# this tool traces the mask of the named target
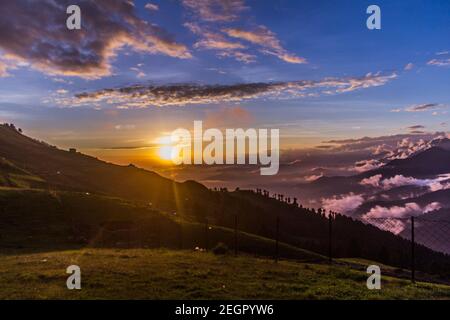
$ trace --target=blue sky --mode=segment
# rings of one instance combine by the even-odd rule
[[[412,132],[411,126],[422,126],[419,131],[448,131],[450,96],[450,1],[300,1],[296,0],[262,1],[233,0],[231,5],[223,5],[224,1],[135,1],[132,7],[128,4],[115,7],[85,0],[70,2],[79,4],[82,14],[83,36],[78,39],[72,31],[65,30],[65,13],[58,8],[48,7],[52,15],[59,15],[50,19],[43,13],[35,15],[36,25],[47,25],[38,37],[29,36],[32,29],[39,34],[39,29],[20,20],[26,18],[25,1],[20,0],[13,4],[0,4],[3,23],[0,35],[0,121],[15,122],[29,134],[63,147],[73,146],[108,157],[104,148],[144,146],[163,133],[181,126],[191,128],[193,120],[204,120],[218,127],[231,125],[281,128],[283,147],[294,148],[315,145],[325,140]],[[132,94],[116,91],[131,85],[168,87],[176,83],[213,86],[224,85],[226,91],[234,96],[232,100],[202,92],[193,99],[171,101],[170,106],[162,103],[167,96],[135,101]],[[231,84],[282,83],[281,88],[260,91],[250,97],[241,97]],[[382,30],[366,29],[366,7],[375,3],[381,8]],[[98,51],[84,42],[90,37],[106,46],[120,42],[116,49]],[[103,14],[105,18],[99,22],[90,18],[90,11]],[[318,86],[312,89],[299,85],[298,81],[312,81]],[[139,25],[143,21],[158,26],[147,32]],[[16,32],[18,39],[29,39],[12,44],[7,35]],[[118,22],[118,31],[108,33],[107,23]],[[112,89],[120,102],[112,100],[102,89]],[[151,45],[139,49],[139,39],[151,39]],[[131,26],[124,22],[130,16],[139,26]],[[91,94],[81,103],[77,97],[79,93]],[[121,158],[132,157],[132,151],[122,151]],[[52,44],[54,51],[46,50],[42,43]],[[286,87],[296,82],[294,93]],[[332,85],[323,85],[330,78],[334,79]],[[114,0],[109,3],[123,4],[123,0]],[[95,35],[96,27],[105,29]],[[125,40],[118,37],[124,31]]]

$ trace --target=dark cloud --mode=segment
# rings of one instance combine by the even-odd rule
[[[205,21],[212,22],[230,22],[236,20],[241,12],[248,9],[245,5],[244,0],[183,0],[182,2],[185,7],[189,9],[199,18]]]
[[[362,77],[352,78],[327,78],[317,81],[305,80],[289,82],[259,83],[248,83],[229,85],[209,85],[189,84],[167,85],[137,85],[119,88],[112,88],[89,92],[80,93],[71,98],[55,98],[56,103],[63,106],[97,105],[103,103],[121,108],[141,108],[153,106],[180,106],[192,104],[209,104],[225,102],[236,102],[263,97],[278,98],[306,97],[349,92],[360,89],[380,86],[396,78],[396,74],[383,75],[379,74],[368,74]]]
[[[184,45],[176,43],[164,30],[137,17],[133,2],[125,0],[43,0],[39,1],[15,0],[13,1],[0,1],[1,18],[0,23],[0,60],[18,63],[27,63],[32,67],[43,72],[54,75],[76,76],[86,78],[98,78],[112,74],[111,61],[120,49],[126,46],[133,50],[149,54],[162,54],[179,58],[188,58],[192,56]],[[73,4],[80,6],[82,15],[82,30],[68,30],[66,26],[66,20],[68,16],[66,12],[67,7]],[[0,74],[6,72],[0,63]]]
[[[408,129],[413,130],[423,129],[426,127],[422,125],[412,125],[414,126],[409,126]]]
[[[421,112],[430,110],[434,109],[439,106],[438,104],[434,103],[429,103],[425,104],[413,105],[406,108],[405,111],[410,112]]]

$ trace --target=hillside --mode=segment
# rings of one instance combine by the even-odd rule
[[[7,284],[0,292],[0,299],[190,299],[357,299],[450,299],[450,286],[419,283],[413,285],[407,280],[401,280],[385,276],[382,283],[382,290],[367,290],[366,285],[367,274],[362,271],[352,270],[344,266],[332,266],[282,261],[276,264],[269,260],[245,256],[235,257],[225,256],[216,256],[207,253],[158,250],[87,249],[83,250],[55,252],[14,256],[0,256],[0,283]],[[67,291],[65,268],[72,263],[82,266],[82,290]],[[25,280],[27,285],[23,286]]]
[[[204,249],[207,245],[210,249],[221,242],[234,250],[234,230],[218,226],[210,225],[206,235],[204,224],[183,221],[172,214],[157,211],[142,203],[115,198],[83,193],[19,189],[0,189],[0,206],[1,210],[0,231],[0,253],[14,254],[18,253],[102,247],[133,248],[139,247],[150,248],[166,247],[165,248],[193,250],[197,247]],[[239,252],[245,252],[263,256],[273,256],[275,245],[273,240],[239,231],[237,238]],[[279,257],[316,262],[326,261],[325,257],[300,249],[284,243],[279,243]]]
[[[30,138],[7,126],[0,126],[0,155],[16,167],[37,177],[45,182],[44,192],[55,195],[51,201],[48,195],[42,196],[48,200],[35,201],[33,193],[23,192],[16,194],[6,192],[2,215],[22,215],[18,217],[6,219],[3,227],[12,230],[16,225],[22,227],[11,233],[11,237],[22,237],[12,247],[27,239],[30,226],[54,228],[56,233],[28,239],[42,250],[48,250],[47,245],[42,245],[41,240],[53,245],[57,243],[49,236],[65,232],[58,223],[72,219],[81,223],[66,224],[63,228],[74,228],[85,243],[95,242],[96,230],[108,223],[107,228],[120,228],[121,224],[132,230],[135,225],[144,225],[134,218],[141,211],[150,209],[185,223],[197,224],[199,232],[195,236],[197,242],[201,239],[206,220],[209,225],[233,230],[237,218],[239,231],[268,239],[276,238],[277,218],[280,222],[279,238],[282,243],[295,247],[325,255],[329,253],[329,220],[323,212],[305,208],[252,191],[238,190],[231,192],[224,190],[209,190],[202,185],[193,181],[178,183],[162,177],[155,173],[131,166],[120,166],[104,162],[83,154],[61,150]],[[404,268],[409,267],[411,261],[406,248],[410,246],[407,240],[337,213],[333,219],[332,252],[334,257],[359,257],[382,262]],[[449,276],[450,257],[435,252],[422,246],[417,246],[417,269]],[[93,197],[116,198],[114,203],[98,207],[82,207],[80,198],[97,199]],[[92,226],[80,217],[90,216],[94,210],[104,216]],[[47,210],[45,206],[62,206],[56,199],[71,198],[62,192],[78,196],[72,201],[62,201],[64,210],[56,209]],[[168,232],[153,223],[156,230],[177,239],[177,232]],[[31,216],[35,224],[25,223]],[[273,248],[264,255],[273,255]],[[5,243],[10,239],[6,237],[1,240]],[[13,203],[24,210],[17,210]],[[123,206],[123,202],[135,204]],[[55,212],[52,217],[46,212]],[[44,210],[36,210],[42,205]],[[210,245],[216,245],[212,239]],[[249,246],[250,251],[256,249]]]

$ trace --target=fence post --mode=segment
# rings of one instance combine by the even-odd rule
[[[236,213],[235,217],[234,226],[234,251],[236,257],[238,254],[238,217]]]
[[[329,264],[332,264],[332,214],[330,211],[328,219],[329,224],[328,237],[329,239],[328,248]]]
[[[415,223],[413,215],[411,218],[411,279],[414,284],[415,282]]]
[[[183,229],[182,224],[180,221],[179,228],[179,246],[180,250],[183,250]]]
[[[279,234],[280,220],[279,216],[277,216],[276,221],[276,230],[275,253],[275,262],[278,263],[279,255]]]
[[[208,231],[209,227],[208,223],[208,219],[206,217],[205,222],[205,249],[207,252],[208,248]]]

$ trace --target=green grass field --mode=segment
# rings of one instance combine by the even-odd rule
[[[408,281],[389,277],[382,277],[382,289],[371,291],[366,288],[367,274],[342,266],[281,261],[277,264],[270,260],[244,255],[237,257],[227,255],[221,256],[201,252],[149,249],[80,249],[82,250],[0,256],[0,299],[450,299],[450,286],[420,283],[412,284]],[[82,290],[71,290],[66,289],[66,268],[73,264],[80,265],[82,272]]]

